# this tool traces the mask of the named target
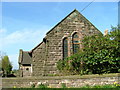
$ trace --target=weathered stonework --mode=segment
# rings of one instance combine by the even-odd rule
[[[83,47],[82,44],[81,40],[85,37],[83,36],[88,36],[96,34],[101,34],[101,32],[91,23],[81,14],[76,10],[75,10],[72,12],[59,23],[48,32],[42,42],[32,50],[30,52],[32,56],[32,64],[31,62],[32,70],[32,76],[40,76],[52,74],[59,74],[59,72],[56,66],[56,62],[57,64],[58,60],[63,59],[63,40],[66,36],[68,39],[68,56],[71,56],[73,53],[72,37],[74,33],[77,33],[79,35],[80,47],[81,48]]]
[[[40,43],[40,46],[35,49],[32,53],[32,62],[33,72],[33,76],[35,76],[40,75],[38,76],[44,75],[44,69],[46,57],[46,52],[45,54],[46,48],[46,46],[44,42]],[[38,73],[39,73],[39,74],[38,75]]]
[[[21,74],[19,75],[23,75],[19,77],[27,77],[32,75],[32,67],[31,66],[21,65],[20,68],[20,72]]]
[[[19,78],[21,77],[17,78],[2,78],[2,88],[11,88],[15,87],[20,88],[30,88],[31,86],[31,85],[35,84],[36,87],[38,87],[38,85],[42,83],[42,84],[46,85],[50,88],[62,88],[62,86],[63,82],[67,87],[71,87],[75,88],[75,87],[77,88],[88,85],[92,86],[97,85],[101,85],[112,84],[113,86],[114,82],[118,82],[119,84],[119,74],[115,74],[117,75],[108,76],[110,75],[106,76],[108,75],[103,76],[105,75],[101,75],[95,76],[97,75],[90,76],[90,75],[86,77],[84,76],[59,76],[49,77],[49,76],[42,78],[44,77],[25,77]]]
[[[32,56],[33,54],[32,60],[33,58],[33,76],[38,76],[44,74],[44,75],[53,74],[58,74],[59,72],[56,67],[56,62],[58,62],[58,60],[63,59],[63,41],[64,37],[67,37],[68,39],[68,54],[69,56],[73,54],[72,49],[72,36],[76,31],[79,35],[81,41],[84,37],[85,36],[89,36],[95,34],[100,34],[102,33],[83,16],[76,10],[75,10],[71,13],[64,19],[53,28],[46,34],[46,36],[43,41],[42,44],[38,45],[39,46],[35,49],[33,51]],[[80,46],[82,49],[82,44]]]

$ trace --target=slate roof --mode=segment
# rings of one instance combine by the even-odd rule
[[[25,51],[24,52],[21,48],[20,53],[19,60],[19,64],[31,64],[32,59],[30,53],[31,52]]]
[[[32,59],[30,55],[29,56],[29,52],[27,52],[23,51],[22,59],[23,57],[21,64],[31,64]]]

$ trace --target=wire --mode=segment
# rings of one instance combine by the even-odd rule
[[[96,0],[94,0],[91,2],[81,10],[81,12],[85,10],[88,6],[94,2]]]

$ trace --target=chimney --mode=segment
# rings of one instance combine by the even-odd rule
[[[104,35],[105,37],[108,33],[108,29],[104,30]]]
[[[19,53],[18,63],[21,63],[22,62],[23,50],[21,49],[20,48]]]

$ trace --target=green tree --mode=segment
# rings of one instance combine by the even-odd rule
[[[0,52],[0,75],[2,75],[2,60],[5,55],[6,55],[5,52],[1,51]]]
[[[120,45],[119,47],[120,43],[120,30],[119,26],[115,27],[112,27],[112,28],[109,34],[105,36],[101,35],[96,35],[88,37],[86,37],[83,41],[84,49],[83,49],[85,53],[85,56],[84,61],[86,62],[87,68],[87,69],[93,73],[101,74],[104,73],[116,73],[120,71]]]
[[[116,27],[110,26],[112,27],[109,35],[112,39],[118,42],[120,42],[120,25],[119,25]]]
[[[3,76],[6,76],[11,74],[12,69],[12,65],[10,61],[9,62],[9,57],[8,56],[4,56],[2,60],[2,66]]]
[[[86,52],[86,56],[87,58],[83,60],[87,60],[85,62],[87,63],[88,69],[89,69],[93,72],[91,73],[99,73],[97,74],[105,73],[114,72],[118,72],[119,67],[120,63],[119,62],[120,58],[119,54],[120,56],[119,52],[120,53],[118,46],[118,42],[114,41],[116,40],[111,40],[109,35],[105,36],[102,36],[98,35],[100,36],[95,36],[87,37],[88,40],[87,41],[83,41],[85,42],[84,45],[84,52]]]

